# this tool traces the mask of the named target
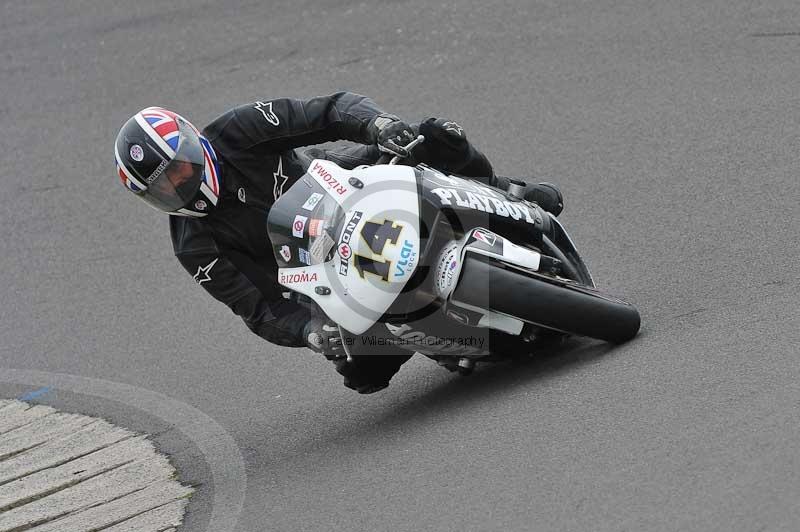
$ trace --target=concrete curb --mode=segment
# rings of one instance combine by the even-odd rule
[[[160,531],[181,525],[188,497],[195,490],[174,480],[175,470],[164,455],[159,454],[147,438],[98,418],[74,414],[61,413],[47,406],[32,406],[21,401],[0,400],[0,532],[31,530],[38,532],[78,532],[99,529],[121,531]]]

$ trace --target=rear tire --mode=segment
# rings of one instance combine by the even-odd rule
[[[634,337],[640,328],[640,315],[636,308],[624,301],[570,281],[563,281],[520,269],[482,257],[469,254],[463,266],[463,271],[452,298],[454,302],[463,302],[476,307],[493,310],[547,328],[615,343],[622,343]]]

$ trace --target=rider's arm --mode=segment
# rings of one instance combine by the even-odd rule
[[[303,328],[311,317],[310,311],[294,302],[283,298],[280,287],[270,279],[274,276],[264,267],[245,254],[232,250],[219,249],[211,235],[197,224],[191,224],[191,230],[186,230],[185,220],[171,216],[171,229],[176,255],[182,265],[198,284],[216,299],[224,303],[241,318],[252,332],[275,344],[293,347],[302,347],[306,345]]]
[[[222,152],[230,153],[255,149],[274,153],[298,147],[340,140],[348,140],[364,144],[375,143],[375,132],[370,129],[370,121],[384,112],[369,98],[349,92],[339,92],[332,95],[305,100],[285,98],[255,102],[237,107],[225,113],[205,128],[204,133]]]
[[[177,256],[182,265],[205,290],[216,299],[224,303],[243,320],[250,330],[271,343],[293,347],[305,347],[306,343],[303,334],[303,328],[311,317],[310,311],[294,302],[286,299],[279,295],[265,295],[237,266],[225,253],[209,253],[205,254],[191,253]]]

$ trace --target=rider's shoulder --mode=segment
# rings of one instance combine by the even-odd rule
[[[170,220],[170,234],[175,254],[178,255],[191,253],[202,252],[208,249],[215,249],[216,246],[211,229],[205,219],[179,216],[169,216]]]

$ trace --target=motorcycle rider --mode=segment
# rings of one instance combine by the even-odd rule
[[[429,118],[412,127],[397,116],[385,113],[370,98],[347,92],[305,100],[285,98],[243,104],[223,114],[201,131],[180,115],[159,107],[149,107],[135,114],[120,128],[115,144],[116,169],[124,186],[157,210],[170,214],[170,229],[175,255],[194,280],[241,318],[252,332],[275,344],[294,347],[308,347],[337,362],[337,371],[345,376],[345,385],[366,394],[383,389],[409,355],[366,357],[346,362],[337,327],[328,320],[314,316],[309,308],[283,296],[285,289],[277,283],[277,265],[266,232],[267,213],[274,202],[300,178],[313,158],[326,158],[345,168],[374,163],[382,153],[405,157],[409,155],[404,147],[420,133],[426,136],[426,142],[414,150],[414,158],[446,172],[476,178],[490,185],[508,188],[508,179],[495,176],[489,160],[468,142],[462,128],[452,120]],[[560,192],[553,184],[527,184],[526,197],[554,214],[560,213],[563,204]],[[297,148],[339,140],[353,141],[359,145],[327,150],[313,148],[301,151]]]

